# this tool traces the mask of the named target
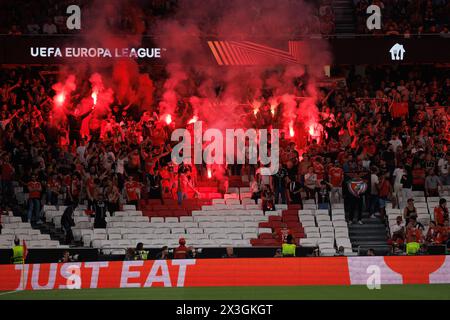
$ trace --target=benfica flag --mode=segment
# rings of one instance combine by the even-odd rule
[[[408,114],[408,102],[394,102],[392,105],[391,113],[393,118],[396,118],[401,117]]]

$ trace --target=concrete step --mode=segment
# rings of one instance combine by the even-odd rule
[[[354,230],[349,230],[349,234],[350,236],[355,235],[353,236],[370,235],[385,235],[386,233],[384,229],[352,229]]]
[[[377,235],[371,234],[373,235],[365,235],[351,236],[351,241],[353,241],[356,243],[371,241],[377,241],[386,243],[386,239],[387,240],[385,235]]]

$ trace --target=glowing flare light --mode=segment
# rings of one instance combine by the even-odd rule
[[[292,120],[289,124],[289,133],[290,137],[294,137],[295,136],[295,132],[293,126],[293,122]]]
[[[97,103],[98,92],[95,90],[94,90],[91,95],[92,99],[93,99],[94,105],[94,107]]]
[[[211,168],[209,168],[208,167],[207,172],[208,179],[211,179],[212,177],[212,175]]]
[[[63,92],[60,93],[55,96],[56,105],[57,104],[58,106],[62,106],[64,104],[65,100],[65,96]]]
[[[167,125],[170,125],[172,122],[172,118],[170,114],[169,114],[165,117],[165,121]]]
[[[198,117],[197,116],[193,116],[193,118],[188,121],[188,124],[192,124],[198,121]]]

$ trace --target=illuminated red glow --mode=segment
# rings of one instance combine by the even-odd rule
[[[198,121],[198,117],[197,116],[193,116],[193,118],[188,121],[188,124],[192,124]]]
[[[165,121],[168,126],[169,125],[172,123],[172,117],[169,113],[167,116],[166,114]]]
[[[91,96],[93,100],[94,106],[97,104],[98,92],[97,90],[94,90],[91,95]]]
[[[295,132],[293,126],[293,122],[292,120],[289,124],[289,134],[291,138],[295,136]]]
[[[209,168],[208,167],[207,172],[208,179],[211,179],[212,177],[212,175],[211,168]]]
[[[65,100],[65,96],[63,92],[60,93],[55,96],[55,101],[57,105],[58,106],[62,106],[64,104]]]

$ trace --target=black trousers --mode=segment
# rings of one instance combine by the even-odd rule
[[[348,208],[349,220],[353,222],[356,218],[357,221],[361,220],[363,203],[362,198],[350,197],[352,198],[348,198]]]

